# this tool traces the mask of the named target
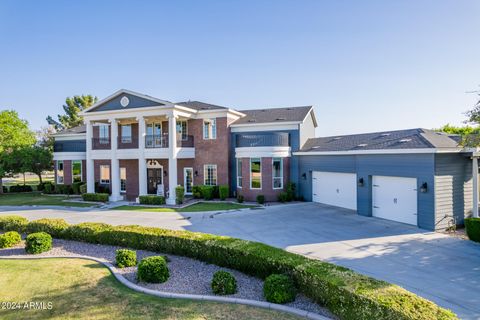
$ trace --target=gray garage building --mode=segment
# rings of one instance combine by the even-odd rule
[[[471,215],[474,209],[478,213],[478,196],[474,199],[473,195],[478,193],[478,175],[471,174],[478,171],[477,153],[458,147],[459,137],[424,129],[406,130],[309,139],[299,151],[293,154],[299,158],[299,193],[307,200],[356,210],[358,214],[392,220],[413,225],[430,230],[442,230],[454,224],[463,224],[464,217]]]

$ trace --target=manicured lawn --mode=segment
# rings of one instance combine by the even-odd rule
[[[176,208],[158,208],[154,207],[134,206],[122,206],[111,209],[114,210],[138,211],[155,212],[197,212],[212,211],[229,210],[236,209],[253,208],[257,206],[251,205],[246,205],[234,203],[230,203],[226,202],[225,203],[211,202],[202,202],[183,208],[178,209]]]
[[[52,303],[52,310],[6,310],[0,307],[0,319],[7,319],[155,319],[248,319],[283,320],[299,318],[286,314],[258,308],[236,305],[208,302],[198,302],[187,300],[163,299],[135,292],[120,284],[106,268],[100,264],[91,261],[78,259],[50,259],[48,260],[0,260],[0,301],[39,302]]]
[[[39,193],[15,193],[13,194],[4,194],[0,195],[0,206],[5,205],[3,206],[32,205],[45,205],[60,206],[83,207],[90,207],[96,205],[94,204],[87,203],[67,202],[61,201],[69,198],[65,196],[49,196],[43,195]]]

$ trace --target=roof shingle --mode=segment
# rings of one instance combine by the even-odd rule
[[[234,125],[241,124],[269,123],[280,122],[299,122],[303,121],[312,108],[312,106],[301,106],[299,107],[271,108],[260,109],[250,110],[240,110],[239,112],[243,113],[247,116],[241,118],[237,120],[233,123]]]

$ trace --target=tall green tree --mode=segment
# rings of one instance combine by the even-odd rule
[[[78,95],[71,97],[67,97],[63,109],[65,114],[61,115],[57,115],[58,121],[54,120],[50,115],[46,119],[49,124],[54,126],[56,130],[60,130],[67,129],[78,126],[83,124],[83,117],[80,116],[79,113],[84,110],[96,103],[98,99],[96,96],[88,95]]]
[[[20,119],[18,113],[12,110],[4,110],[0,112],[0,193],[3,193],[3,178],[9,176],[14,173],[16,164],[12,160],[11,156],[14,150],[25,146],[29,146],[35,144],[35,135],[29,128],[27,120]]]
[[[42,171],[48,171],[53,170],[53,154],[51,150],[38,145],[31,146],[25,146],[14,150],[10,156],[10,160],[15,162],[10,166],[12,170],[16,173],[20,173],[25,174],[26,172],[30,172],[36,174],[39,178],[40,183],[42,183]]]

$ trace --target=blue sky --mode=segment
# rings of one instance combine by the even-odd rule
[[[417,1],[261,1],[37,1],[1,0],[0,8],[0,109],[14,108],[36,128],[45,125],[45,116],[58,114],[66,96],[90,93],[102,98],[123,87],[170,101],[197,100],[243,109],[279,106],[314,105],[319,125],[317,135],[331,135],[419,127],[433,128],[447,123],[462,124],[464,112],[473,106],[477,96],[464,92],[480,88],[480,1]]]

